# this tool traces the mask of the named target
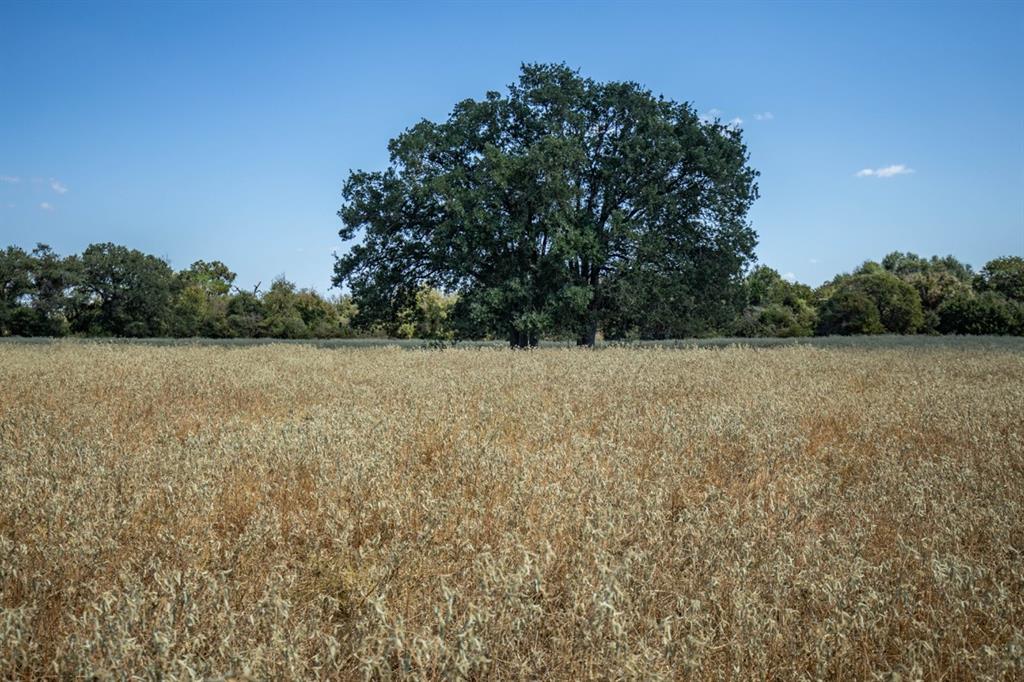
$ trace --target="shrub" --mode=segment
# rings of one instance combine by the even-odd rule
[[[884,332],[877,306],[871,298],[862,291],[852,288],[844,288],[832,295],[824,304],[820,313],[818,332],[826,335],[879,334]]]
[[[1010,334],[1024,334],[1024,304],[1010,300],[995,291],[985,291],[979,294],[967,292],[947,300],[938,310],[939,330],[944,333],[1005,335]]]

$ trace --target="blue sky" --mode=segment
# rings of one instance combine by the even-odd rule
[[[91,242],[112,241],[166,257],[179,269],[200,258],[225,260],[246,287],[282,274],[302,285],[328,290],[334,250],[344,248],[337,235],[341,184],[350,169],[378,169],[387,165],[386,141],[421,118],[443,119],[455,102],[513,82],[521,62],[564,62],[599,80],[632,80],[726,120],[739,118],[763,196],[752,211],[760,261],[813,285],[894,249],[957,256],[978,267],[996,255],[1024,254],[1024,3],[545,3],[351,4],[239,3],[50,3],[0,1],[0,245],[46,242],[64,254],[79,251]]]

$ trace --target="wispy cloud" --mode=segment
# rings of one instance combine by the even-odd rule
[[[65,185],[55,178],[50,178],[50,186],[53,190],[55,192],[62,195],[66,193],[68,189]]]
[[[699,120],[705,124],[720,122],[724,114],[722,110],[716,108],[712,108],[698,115]],[[734,117],[722,124],[728,128],[739,128],[743,123],[743,119],[739,117]]]
[[[47,202],[43,202],[39,204],[39,208],[44,211],[53,211],[55,210],[53,206]]]
[[[885,178],[914,173],[914,169],[909,168],[903,164],[896,164],[876,169],[869,168],[865,168],[855,173],[856,177],[868,177]]]
[[[774,119],[773,113],[769,111],[764,111],[766,112],[755,113],[753,117],[758,121],[769,121]]]
[[[712,108],[703,113],[698,116],[700,120],[705,123],[709,123],[714,121],[720,118],[723,112],[716,108]]]
[[[21,178],[16,176],[0,175],[0,182],[10,184],[15,184],[21,182]]]
[[[785,280],[789,282],[795,282],[797,278],[793,272],[786,272],[780,276]]]
[[[809,261],[809,263],[813,264],[817,264],[820,262],[818,258],[810,258]]]

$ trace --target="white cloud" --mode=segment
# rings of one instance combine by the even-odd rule
[[[816,264],[820,262],[818,258],[810,258],[809,261],[809,263],[814,264]]]
[[[68,190],[68,188],[55,178],[50,178],[50,186],[56,193],[61,194],[65,194]]]
[[[876,169],[869,168],[865,168],[855,173],[856,177],[868,177],[887,178],[899,175],[911,174],[915,172],[914,169],[909,168],[903,164],[896,164]]]
[[[754,119],[758,121],[767,121],[775,119],[773,113],[769,111],[757,113],[754,114]]]
[[[796,277],[793,272],[788,272],[781,275],[783,279],[789,282],[796,282]]]
[[[712,108],[703,113],[699,114],[698,119],[705,124],[709,124],[721,121],[724,114],[722,110],[716,108]],[[739,117],[735,117],[722,125],[728,128],[739,128],[743,123],[743,119]]]
[[[22,178],[16,176],[0,175],[0,182],[11,184],[20,183]]]
[[[54,207],[50,204],[47,202],[43,202],[39,204],[39,208],[45,211],[53,211]]]
[[[720,118],[723,112],[717,108],[713,108],[699,115],[699,119],[704,123],[710,123],[719,118]]]

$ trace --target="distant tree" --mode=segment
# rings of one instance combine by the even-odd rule
[[[316,338],[333,338],[351,335],[350,318],[342,319],[342,313],[346,311],[345,307],[336,302],[323,297],[316,290],[306,288],[298,291],[294,300],[294,304],[310,336]]]
[[[342,336],[351,336],[354,332],[354,321],[357,316],[359,311],[358,306],[351,295],[345,295],[338,296],[333,302],[336,309]]]
[[[861,264],[858,268],[854,270],[853,275],[867,275],[880,274],[885,272],[885,269],[883,265],[875,261],[868,260]]]
[[[220,261],[207,262],[201,260],[195,262],[187,269],[177,273],[175,280],[171,333],[179,337],[191,337],[196,336],[216,338],[233,336],[228,320],[229,293],[236,274]]]
[[[1024,303],[1009,299],[997,291],[988,290],[977,293],[966,291],[947,299],[938,310],[939,324],[939,331],[950,334],[987,334],[991,335],[1024,334]]]
[[[939,326],[938,310],[946,300],[970,292],[973,274],[970,267],[951,256],[941,258],[936,256],[926,259],[911,253],[892,252],[882,260],[883,269],[896,275],[915,288],[921,301],[923,314],[922,332],[937,333]]]
[[[801,319],[793,309],[784,305],[773,303],[763,307],[749,308],[744,311],[733,330],[734,335],[742,337],[794,337],[811,336],[814,332],[814,326],[808,325],[806,319]]]
[[[0,335],[26,335],[30,326],[32,314],[26,303],[27,297],[32,290],[31,267],[31,258],[22,248],[10,246],[0,253]]]
[[[265,316],[262,325],[261,335],[275,338],[296,339],[308,338],[310,334],[305,322],[298,308],[298,292],[295,284],[282,277],[273,280],[270,290],[261,298]]]
[[[220,261],[207,262],[200,260],[193,263],[189,268],[178,273],[178,278],[184,286],[195,286],[210,296],[226,296],[230,291],[237,275]]]
[[[825,335],[845,335],[878,334],[886,331],[881,322],[877,304],[863,291],[854,287],[842,287],[828,298],[821,307],[818,332]]]
[[[919,295],[913,287],[875,262],[869,261],[856,270],[853,275],[842,275],[819,288],[820,309],[819,334],[869,334],[885,332],[903,334],[914,334],[925,322]],[[875,310],[873,314],[865,310],[866,304]]]
[[[887,332],[902,334],[913,334],[920,328],[923,322],[923,314],[920,299],[915,289],[905,282],[889,273],[880,272],[868,275],[863,275],[852,278],[850,284],[865,292],[873,301],[878,309],[881,323]]]
[[[943,272],[960,281],[969,282],[973,274],[970,266],[961,262],[952,255],[943,257],[935,256],[927,259],[910,252],[902,252],[897,251],[887,254],[883,259],[881,265],[885,270],[903,278],[907,278],[914,275],[932,272]]]
[[[253,338],[262,336],[264,329],[265,309],[262,301],[256,294],[246,291],[239,291],[229,299],[227,306],[227,325],[231,336],[243,338]]]
[[[995,259],[988,262],[978,275],[975,285],[979,291],[996,291],[1012,301],[1024,301],[1024,257],[1010,256]]]
[[[458,299],[454,296],[445,296],[441,291],[424,285],[417,293],[412,306],[403,309],[399,312],[392,335],[402,338],[414,338],[438,340],[449,340],[455,335],[450,317]]]
[[[72,299],[74,289],[80,282],[80,263],[77,256],[61,257],[47,245],[39,243],[32,251],[30,262],[30,272],[32,283],[32,289],[29,296],[29,304],[32,310],[32,326],[30,332],[33,336],[63,336],[70,332],[70,318],[73,312]]]
[[[175,293],[173,302],[170,326],[170,335],[177,337],[192,337],[209,336],[204,332],[210,315],[209,298],[203,290],[196,286],[186,286]]]
[[[490,91],[483,100],[460,101],[445,123],[420,122],[390,142],[391,166],[383,172],[353,172],[345,183],[341,238],[362,240],[336,262],[334,284],[350,286],[365,319],[393,319],[399,309],[412,305],[423,284],[459,294],[458,328],[507,336],[513,346],[533,345],[543,333],[573,333],[582,344],[592,344],[601,325],[649,321],[653,328],[668,330],[693,326],[711,312],[728,321],[735,311],[720,309],[735,304],[743,267],[752,259],[756,238],[745,217],[758,192],[740,131],[717,122],[704,122],[690,106],[662,98],[631,82],[597,83],[562,65],[527,65],[507,95]]]
[[[133,249],[108,243],[87,246],[81,258],[81,277],[77,289],[77,309],[73,324],[74,330],[93,334],[119,336],[159,336],[167,333],[169,327],[174,273],[165,261]]]
[[[817,320],[813,291],[806,285],[784,280],[776,270],[760,265],[748,275],[744,282],[746,306],[732,330],[736,335],[754,337],[767,336],[789,337],[813,335]]]

